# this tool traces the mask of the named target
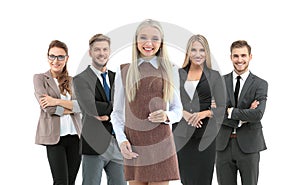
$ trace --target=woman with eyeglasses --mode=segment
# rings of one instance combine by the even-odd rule
[[[67,64],[69,56],[66,44],[58,40],[55,40],[50,43],[47,55],[50,68],[46,73],[35,74],[33,79],[35,94],[40,106],[40,115],[37,128],[35,143],[46,146],[48,160],[52,174],[54,185],[74,185],[81,161],[81,156],[79,153],[79,139],[81,128],[80,108],[75,97],[72,85],[72,78],[68,75]]]

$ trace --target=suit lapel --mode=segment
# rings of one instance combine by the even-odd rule
[[[108,74],[110,86],[111,89],[113,87],[115,75],[112,71],[108,70]]]
[[[48,83],[50,88],[52,88],[55,93],[57,97],[55,98],[60,98],[60,93],[59,89],[52,76],[50,70],[45,73],[46,78],[46,82]]]
[[[232,72],[230,73],[227,75],[226,75],[224,79],[225,79],[225,81],[227,88],[227,93],[228,93],[231,104],[231,106],[234,106],[236,102],[235,101],[234,97],[233,82],[233,76]]]
[[[187,71],[184,69],[180,69],[180,74],[179,72],[180,76],[180,80],[181,92],[179,93],[182,93],[182,97],[186,97],[187,98],[191,101],[191,99],[187,92],[186,91],[184,87],[184,84],[187,78]],[[195,92],[194,95],[195,97]]]
[[[102,86],[100,81],[97,76],[92,70],[90,67],[91,66],[88,66],[88,70],[87,71],[89,76],[92,80],[91,79],[92,85],[91,83],[92,88],[95,88],[95,94],[99,93],[100,95],[100,96],[104,97],[105,100],[107,100],[105,92],[103,86]]]
[[[249,75],[244,84],[240,94],[239,99],[242,100],[247,92],[249,88],[254,81],[253,75],[250,71]],[[241,102],[240,100],[239,102]]]

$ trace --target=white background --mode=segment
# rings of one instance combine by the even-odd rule
[[[0,63],[1,67],[0,72],[1,88],[0,92],[1,104],[1,121],[0,184],[27,184],[36,185],[53,184],[44,146],[34,145],[34,140],[39,111],[38,106],[33,94],[32,74],[44,72],[49,69],[46,58],[46,54],[50,41],[56,39],[62,40],[68,45],[70,58],[68,65],[69,71],[72,76],[76,74],[77,68],[88,48],[88,39],[96,33],[107,33],[121,26],[128,24],[142,21],[149,18],[178,25],[196,34],[203,34],[208,39],[212,53],[216,59],[223,75],[232,70],[229,47],[232,42],[239,39],[246,39],[252,47],[253,59],[250,63],[250,70],[255,74],[263,78],[269,82],[269,95],[265,114],[263,120],[265,138],[269,149],[261,153],[259,184],[297,184],[299,173],[299,121],[298,116],[299,93],[298,86],[299,49],[300,37],[299,20],[300,14],[296,1],[260,0],[242,1],[242,0],[172,1],[157,0],[147,1],[132,0],[122,1],[109,0],[105,1],[95,0],[76,1],[66,0],[39,1],[32,0],[13,0],[0,2]],[[81,184],[81,172],[79,172],[76,184]],[[175,59],[181,66],[182,58]],[[214,176],[213,185],[217,184]],[[118,65],[109,64],[112,68]],[[170,183],[174,185],[179,181]]]

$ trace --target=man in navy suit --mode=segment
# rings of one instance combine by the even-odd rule
[[[110,120],[110,115],[113,109],[112,105],[113,95],[113,88],[115,73],[107,69],[106,65],[109,59],[110,53],[110,38],[102,34],[95,34],[89,41],[89,54],[92,60],[92,65],[90,65],[81,73],[74,77],[74,85],[75,91],[79,105],[82,111],[82,121],[83,125],[81,137],[81,151],[83,155],[82,164],[82,168],[83,180],[82,185],[101,185],[102,170],[104,169],[106,173],[108,185],[125,185],[126,183],[123,173],[123,158],[117,143]]]
[[[265,111],[268,87],[268,83],[264,80],[251,73],[248,68],[250,60],[252,59],[251,48],[247,42],[243,40],[239,40],[232,43],[230,56],[233,64],[234,71],[224,76],[224,78],[227,90],[227,109],[224,120],[217,137],[217,153],[216,162],[217,176],[219,185],[237,185],[237,172],[239,171],[243,185],[256,185],[258,181],[260,153],[259,152],[266,149],[266,146],[262,130],[262,125],[261,120]]]

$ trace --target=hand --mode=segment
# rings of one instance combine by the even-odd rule
[[[189,119],[188,122],[189,123],[193,126],[197,128],[201,128],[203,123],[201,120],[207,117],[210,117],[211,113],[210,110],[204,110],[206,111],[197,112],[193,113]]]
[[[132,152],[131,145],[129,142],[130,141],[125,141],[121,143],[120,148],[122,154],[124,158],[129,159],[137,158],[140,155],[136,154],[138,153]]]
[[[259,101],[255,100],[251,103],[250,109],[256,109],[259,104]]]
[[[188,120],[188,124],[192,126],[197,128],[201,128],[203,123],[202,123],[201,119],[203,119],[201,112],[196,112],[192,114]]]
[[[108,121],[109,120],[109,116],[105,115],[101,116],[96,116],[94,117],[100,121]]]
[[[183,118],[184,118],[187,123],[189,119],[192,115],[192,114],[184,110],[183,113]]]
[[[168,120],[167,113],[166,115],[165,111],[161,110],[156,110],[158,111],[155,111],[149,114],[148,119],[150,121],[155,123],[159,123],[164,122]]]
[[[44,94],[42,98],[39,99],[39,103],[42,108],[47,108],[45,107],[53,106],[57,105],[57,104],[56,100],[58,99],[52,98],[53,97],[46,95],[48,94]]]

